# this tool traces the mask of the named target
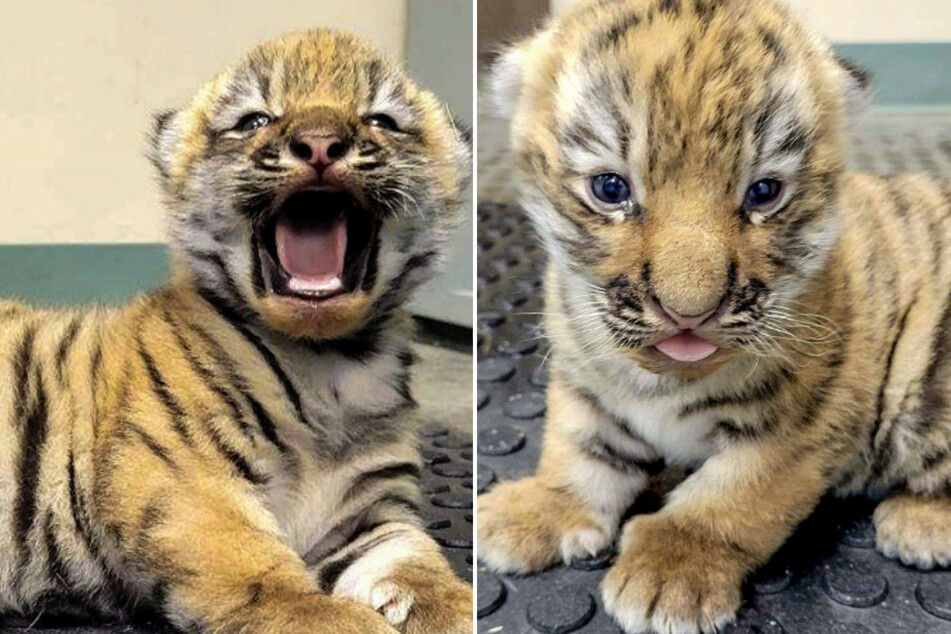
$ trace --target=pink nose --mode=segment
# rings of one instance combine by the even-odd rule
[[[669,308],[658,302],[659,306],[665,315],[677,326],[683,330],[690,330],[695,329],[705,322],[717,309],[718,305],[701,314],[695,315],[683,315]]]
[[[328,166],[346,155],[349,148],[348,143],[336,135],[316,132],[306,132],[297,136],[290,144],[290,149],[294,156],[307,163],[316,166]]]

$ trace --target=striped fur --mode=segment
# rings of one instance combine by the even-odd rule
[[[47,614],[81,609],[96,617],[122,617],[138,605],[157,609],[186,631],[237,633],[374,632],[471,633],[471,587],[456,578],[419,519],[414,406],[409,389],[412,329],[400,306],[438,261],[467,177],[467,143],[432,95],[422,91],[369,46],[347,34],[313,30],[267,42],[212,80],[184,110],[158,117],[153,154],[170,212],[174,268],[171,283],[116,310],[54,311],[0,302],[0,613]],[[274,296],[259,283],[254,227],[302,173],[287,151],[294,127],[331,121],[344,125],[360,147],[373,146],[371,166],[360,149],[339,169],[379,219],[378,239],[362,286],[340,297],[314,304]],[[242,112],[267,109],[280,122],[253,137],[235,138],[227,130]],[[388,135],[360,123],[366,112],[384,112],[398,122],[402,132]]]
[[[792,20],[785,7],[772,0],[589,0],[501,56],[491,90],[511,119],[511,137],[523,200],[550,255],[546,291],[546,328],[552,343],[548,426],[537,476],[501,485],[479,499],[480,558],[497,570],[527,572],[606,547],[621,533],[621,553],[601,588],[605,605],[627,632],[712,633],[734,617],[744,576],[771,556],[825,493],[888,495],[876,514],[880,550],[921,568],[951,564],[951,366],[948,362],[951,307],[951,186],[916,176],[881,178],[845,172],[844,147],[847,123],[869,98],[869,78]],[[715,309],[702,333],[720,349],[705,362],[676,364],[653,346],[673,334],[655,306],[659,302],[685,316]],[[671,493],[662,511],[619,525],[657,458],[697,469]],[[631,205],[605,213],[591,195],[586,179],[604,171],[627,177],[635,196]],[[742,200],[748,185],[763,178],[778,178],[786,184],[785,203],[773,214],[746,211]]]

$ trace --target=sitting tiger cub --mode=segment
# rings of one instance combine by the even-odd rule
[[[796,22],[785,7],[771,0],[589,0],[549,24],[541,33],[499,57],[491,93],[509,117],[523,203],[550,254],[546,282],[546,327],[552,346],[547,428],[537,476],[497,486],[478,500],[479,557],[496,571],[526,573],[606,549],[620,533],[619,553],[600,590],[606,607],[627,632],[712,633],[735,617],[745,576],[772,555],[827,491],[883,497],[874,517],[880,551],[924,569],[951,564],[951,188],[922,177],[877,178],[845,171],[846,124],[870,99],[869,77]],[[661,511],[620,522],[659,459],[696,470],[673,490]]]
[[[469,174],[470,144],[439,102],[363,41],[346,34],[314,29],[266,42],[208,83],[185,109],[158,117],[152,153],[170,215],[173,272],[170,284],[119,309],[64,312],[37,310],[13,302],[0,305],[0,612],[55,613],[77,604],[100,616],[115,616],[134,603],[153,605],[181,629],[222,633],[471,633],[472,587],[456,578],[417,514],[419,463],[409,381],[411,322],[399,308],[439,259]]]

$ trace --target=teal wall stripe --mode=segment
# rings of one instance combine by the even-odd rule
[[[41,305],[60,306],[95,303],[111,305],[118,304],[137,293],[161,286],[168,278],[169,260],[167,247],[161,244],[52,244],[48,245],[0,245],[0,298],[14,297]]]
[[[873,72],[876,91],[875,105],[883,107],[924,106],[951,108],[951,42],[935,42],[931,43],[861,43],[839,44],[835,47],[844,56],[858,63]]]

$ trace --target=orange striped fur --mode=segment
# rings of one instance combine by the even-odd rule
[[[497,486],[478,500],[479,556],[493,569],[525,573],[606,548],[620,535],[620,554],[601,587],[605,606],[627,632],[711,633],[735,618],[744,577],[773,554],[826,493],[886,496],[875,516],[881,552],[922,568],[951,565],[951,367],[947,359],[951,343],[951,186],[919,176],[880,178],[845,171],[846,126],[869,98],[868,77],[795,21],[784,6],[772,0],[588,0],[501,56],[490,89],[510,121],[522,200],[549,252],[545,324],[552,346],[547,428],[537,476]],[[672,491],[661,511],[620,522],[660,459],[696,470]],[[676,360],[658,347],[681,331],[706,340],[707,357]],[[598,195],[596,177],[607,174],[622,179],[630,193],[613,183],[617,197]],[[749,188],[763,179],[779,183],[771,200],[750,197]]]
[[[208,83],[188,107],[158,118],[153,153],[170,214],[174,274],[168,285],[117,309],[47,310],[0,302],[0,612],[88,614],[94,617],[122,617],[138,606],[157,609],[183,630],[222,633],[471,633],[472,588],[456,577],[419,520],[414,402],[409,391],[412,325],[400,306],[438,261],[467,177],[468,144],[443,107],[365,43],[347,34],[321,30],[293,34],[263,44]],[[263,280],[261,243],[288,193],[311,173],[291,147],[300,131],[324,126],[350,145],[333,169],[343,189],[358,202],[345,204],[349,232],[371,227],[365,275],[356,275],[347,291],[326,299],[278,293]],[[243,131],[237,123],[251,112],[268,113],[268,125]],[[370,115],[391,117],[393,129],[370,122]]]

